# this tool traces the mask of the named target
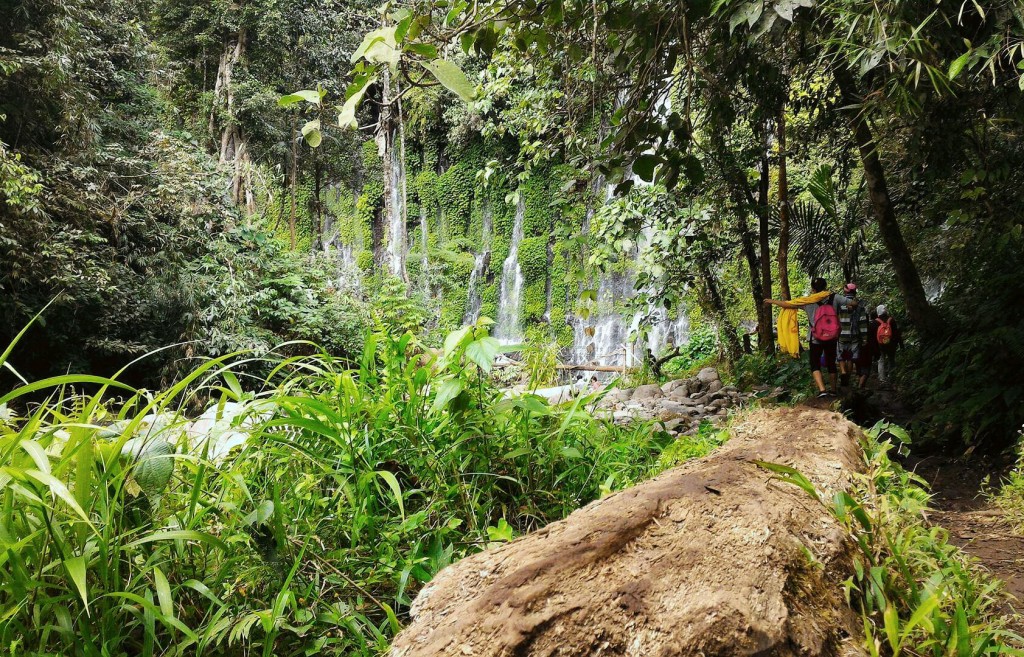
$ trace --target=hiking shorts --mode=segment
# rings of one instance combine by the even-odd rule
[[[840,361],[855,362],[859,362],[860,352],[860,347],[859,343],[848,343],[840,342],[838,348]]]
[[[825,342],[817,343],[812,340],[809,352],[810,363],[812,372],[821,370],[822,360],[824,356],[824,364],[828,372],[834,374],[837,372],[836,364],[838,340],[833,340]]]

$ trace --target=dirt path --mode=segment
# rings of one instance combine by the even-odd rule
[[[1024,569],[1024,536],[1014,533],[1005,519],[1003,512],[985,498],[982,492],[987,478],[994,487],[1013,464],[1007,461],[997,461],[978,456],[962,459],[931,455],[912,455],[903,465],[921,476],[931,485],[934,509],[928,520],[949,532],[951,542],[977,560],[1005,585],[1007,596],[1004,606],[1005,613],[1017,615],[1013,629],[1024,633]],[[875,387],[869,397],[845,401],[844,405],[853,419],[863,426],[870,427],[880,418],[905,426],[915,419],[913,408],[891,387]]]
[[[998,482],[998,473],[1006,471],[1007,464],[976,459],[968,463],[961,462],[945,457],[927,457],[908,461],[907,465],[931,483],[935,510],[929,519],[949,532],[951,542],[979,561],[996,577],[1004,582],[1008,596],[1003,608],[1005,612],[1017,615],[1013,628],[1020,633],[1024,630],[1024,596],[1024,537],[1013,532],[1002,512],[983,496],[981,492],[986,475],[992,472],[991,481]]]

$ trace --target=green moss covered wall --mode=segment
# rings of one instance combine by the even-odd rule
[[[406,164],[409,257],[406,264],[411,293],[427,311],[428,324],[442,333],[460,326],[466,311],[468,290],[477,255],[485,250],[484,233],[485,216],[490,214],[492,229],[489,241],[489,265],[475,281],[481,300],[481,315],[496,317],[504,261],[508,257],[516,212],[517,191],[524,204],[523,224],[524,238],[519,246],[518,261],[524,279],[521,317],[529,335],[568,346],[572,343],[573,328],[568,325],[580,287],[574,270],[585,260],[578,237],[591,199],[575,191],[585,186],[577,185],[578,172],[569,165],[537,167],[524,182],[497,166],[485,179],[481,172],[489,162],[503,161],[500,147],[479,142],[452,153],[450,144],[405,144],[409,159]],[[374,217],[384,209],[384,171],[373,140],[362,143],[359,193],[337,193],[326,203],[342,242],[355,246],[358,264],[368,277],[364,284],[370,294],[377,283],[373,277],[372,233]],[[420,210],[427,216],[427,271],[423,271],[423,247]],[[548,309],[548,288],[552,305]]]

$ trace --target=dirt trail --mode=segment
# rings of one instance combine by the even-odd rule
[[[917,473],[930,483],[934,510],[929,517],[929,521],[948,530],[952,543],[977,560],[996,577],[1004,582],[1007,595],[1003,608],[1007,614],[1016,615],[1014,630],[1024,632],[1024,603],[1024,537],[1013,532],[1001,510],[985,498],[982,491],[986,476],[994,488],[1011,466],[1011,462],[991,459],[976,455],[962,460],[943,455],[913,455],[904,461],[904,467]],[[867,427],[882,418],[906,427],[915,418],[913,409],[891,386],[874,387],[871,396],[844,400],[844,406],[855,421]]]
[[[1006,520],[1003,512],[984,497],[981,492],[985,476],[990,472],[993,484],[999,481],[999,473],[1006,471],[1005,464],[997,462],[981,462],[978,458],[967,464],[943,456],[909,460],[906,465],[931,483],[935,510],[929,519],[949,531],[951,542],[976,559],[1005,584],[1005,590],[1009,595],[1004,605],[1004,611],[1009,614],[1024,614],[1024,536],[1014,533]],[[1020,632],[1024,631],[1024,617],[1017,616],[1014,629]]]
[[[856,427],[832,411],[799,408],[756,411],[734,428],[732,440],[712,454],[666,472],[653,479],[590,504],[562,520],[505,545],[471,556],[443,570],[418,596],[412,608],[414,621],[393,641],[392,657],[452,655],[507,657],[566,655],[651,657],[681,655],[833,656],[859,654],[859,620],[844,602],[841,584],[852,569],[847,535],[823,507],[793,485],[775,481],[754,464],[757,459],[797,467],[823,492],[847,489],[853,472],[863,469]]]

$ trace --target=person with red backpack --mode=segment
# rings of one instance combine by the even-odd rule
[[[809,356],[812,375],[820,398],[834,395],[837,389],[838,379],[836,363],[838,341],[841,330],[838,309],[857,305],[856,299],[827,291],[827,281],[821,277],[811,280],[812,295],[789,301],[770,299],[763,300],[766,305],[775,305],[787,310],[803,309],[808,317],[810,328],[810,345]],[[821,369],[824,364],[830,375],[831,390],[826,389]],[[779,324],[783,323],[781,314]]]
[[[878,316],[874,321],[875,340],[878,348],[878,372],[880,382],[887,382],[894,372],[896,350],[903,347],[902,334],[897,325],[895,318],[888,313],[885,305],[879,305],[876,310]]]

